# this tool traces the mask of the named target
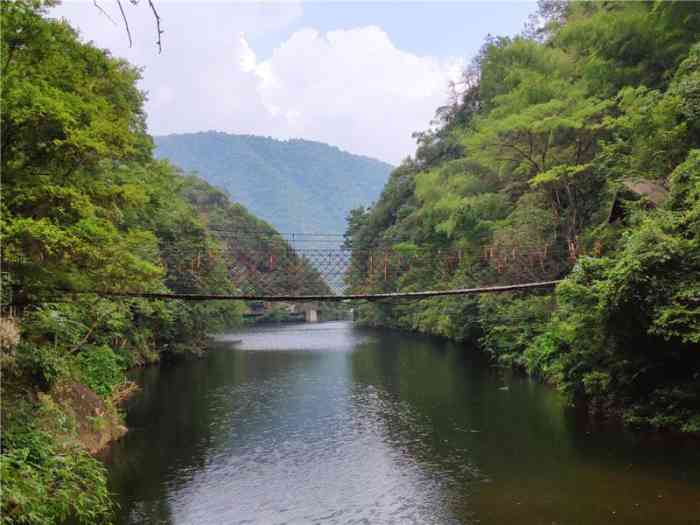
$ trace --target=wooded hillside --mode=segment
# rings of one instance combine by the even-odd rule
[[[253,214],[266,220],[281,232],[336,233],[344,231],[346,214],[356,206],[370,204],[376,200],[392,169],[389,164],[373,159],[348,153],[327,144],[299,139],[283,141],[262,137],[211,132],[206,132],[155,137],[156,156],[170,161],[187,171],[192,171],[211,184],[224,190],[236,201],[248,208]]]
[[[418,152],[394,171],[376,206],[351,212],[347,238],[359,258],[377,247],[389,246],[398,253],[457,253],[461,262],[455,269],[423,264],[390,279],[369,279],[362,271],[348,276],[349,289],[356,292],[458,288],[495,283],[502,284],[566,278],[554,294],[530,293],[364,306],[361,315],[365,323],[393,326],[477,342],[500,363],[517,366],[557,386],[573,399],[585,399],[592,412],[617,413],[629,424],[700,432],[700,5],[690,2],[544,2],[540,3],[539,19],[545,22],[514,38],[490,37],[465,73],[450,103],[437,111],[438,127],[419,135]]]

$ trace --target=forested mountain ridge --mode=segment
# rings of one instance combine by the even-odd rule
[[[346,216],[350,209],[362,205],[368,205],[376,200],[392,168],[389,164],[367,157],[351,154],[324,143],[298,139],[283,141],[265,137],[246,135],[235,135],[212,131],[196,133],[178,134],[154,137],[157,157],[167,159],[187,171],[192,171],[211,184],[225,190],[234,200],[244,205],[254,214],[268,221],[281,232],[336,233],[344,230]]]
[[[373,304],[361,306],[359,316],[365,323],[393,326],[477,342],[501,364],[518,366],[560,388],[573,400],[585,400],[592,413],[618,414],[630,425],[700,433],[700,7],[694,2],[541,2],[539,15],[546,25],[514,38],[489,38],[466,73],[451,103],[438,111],[439,128],[419,135],[417,154],[395,170],[374,207],[352,211],[346,237],[356,254],[356,268],[375,246],[390,246],[398,253],[453,251],[460,254],[460,267],[448,273],[440,264],[416,266],[390,279],[367,277],[367,271],[348,275],[349,290],[357,293],[448,288],[564,279],[555,292],[440,299],[404,304]]]

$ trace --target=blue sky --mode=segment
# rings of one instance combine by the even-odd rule
[[[154,44],[154,22],[145,0],[134,6],[124,1],[134,41],[130,49],[115,1],[99,0],[116,24],[86,1],[69,1],[51,11],[50,16],[63,17],[80,30],[82,37],[143,68],[142,89],[148,92],[147,112],[150,132],[157,134],[211,130],[270,136],[282,139],[298,137],[330,143],[351,152],[372,156],[395,164],[416,150],[410,133],[427,128],[436,108],[447,100],[449,82],[456,79],[478,50],[487,35],[513,35],[520,32],[536,4],[523,2],[354,2],[285,3],[155,1],[163,22],[163,53],[159,55]]]
[[[513,35],[522,30],[525,21],[535,8],[533,2],[490,2],[316,2],[304,4],[302,16],[293,26],[294,31],[306,26],[317,28],[322,31],[375,25],[381,27],[390,37],[397,47],[414,53],[448,57],[471,55],[481,44],[488,33]],[[268,55],[276,45],[279,37],[287,37],[293,32],[289,28],[280,34],[259,39],[255,48],[263,55]]]

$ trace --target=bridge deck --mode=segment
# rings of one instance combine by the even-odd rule
[[[330,295],[270,295],[266,296],[254,295],[218,295],[196,294],[158,293],[119,291],[103,291],[99,290],[79,291],[66,289],[56,290],[63,293],[74,294],[89,294],[107,297],[140,298],[151,299],[171,299],[191,301],[235,300],[277,302],[289,302],[317,301],[332,302],[359,300],[372,301],[394,299],[423,299],[435,297],[479,294],[486,293],[498,293],[541,288],[551,288],[556,286],[560,280],[548,281],[496,286],[412,292],[403,292],[368,294]]]

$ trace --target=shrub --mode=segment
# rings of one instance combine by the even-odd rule
[[[101,396],[105,397],[111,394],[114,388],[125,380],[124,372],[125,370],[125,364],[120,356],[114,353],[109,347],[103,345],[101,346],[91,346],[87,347],[81,351],[77,358],[79,379],[87,386]]]
[[[24,401],[14,403],[12,413],[3,413],[2,454],[0,458],[0,470],[2,478],[2,499],[0,511],[0,523],[23,525],[48,525],[63,522],[70,519],[71,523],[90,524],[109,522],[112,510],[112,505],[107,487],[105,468],[100,462],[76,446],[60,446],[51,433],[37,427],[36,415],[41,411],[41,406]]]

